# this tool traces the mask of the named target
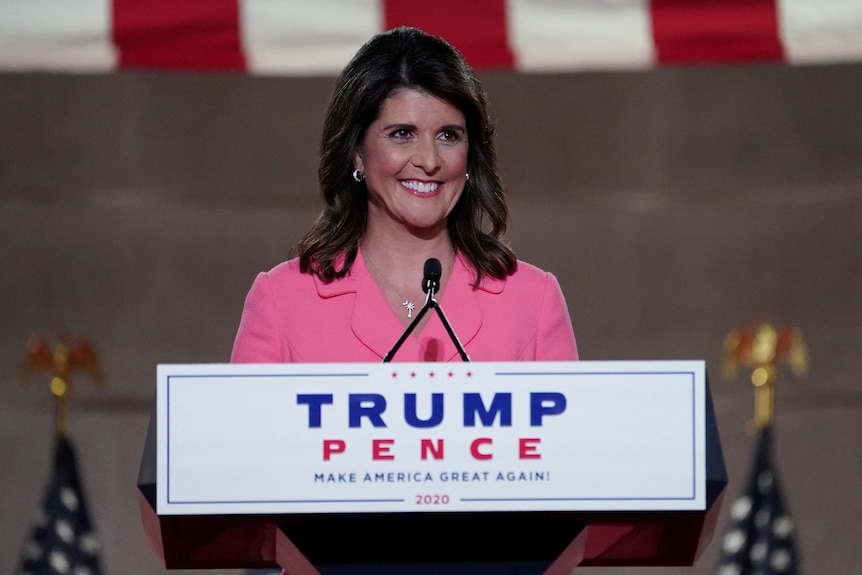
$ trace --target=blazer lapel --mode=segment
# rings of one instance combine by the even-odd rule
[[[453,272],[444,292],[438,301],[452,328],[469,356],[469,343],[476,337],[483,323],[482,293],[501,293],[506,281],[484,277],[478,288],[474,289],[475,273],[471,265],[459,254],[453,267]],[[429,335],[443,340],[447,344],[446,349],[451,351],[445,356],[446,361],[460,360],[458,352],[439,318],[435,318],[427,327]]]
[[[382,359],[387,355],[405,329],[393,312],[388,302],[383,295],[368,271],[360,250],[352,267],[350,275],[354,283],[356,294],[351,322],[351,329],[358,340]]]
[[[360,250],[348,276],[340,280],[326,284],[316,280],[319,295],[324,298],[355,294],[349,327],[359,341],[382,359],[392,348],[405,329],[394,313],[368,271]],[[474,274],[471,266],[459,255],[454,263],[452,275],[448,281],[444,292],[438,301],[461,344],[467,349],[470,342],[476,337],[483,322],[480,292],[501,293],[506,281],[483,278],[479,288],[473,290]],[[405,341],[399,353],[411,358],[419,356],[419,340],[427,336],[443,341],[446,349],[445,361],[460,359],[458,353],[435,310],[428,310],[433,317],[420,334],[415,333]],[[424,302],[417,302],[417,313]]]

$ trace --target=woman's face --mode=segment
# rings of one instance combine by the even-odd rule
[[[404,228],[417,235],[430,236],[446,229],[446,220],[462,194],[466,181],[468,149],[467,130],[464,116],[457,108],[434,96],[415,89],[402,89],[395,92],[384,101],[378,118],[370,125],[354,159],[355,167],[364,173],[369,196],[369,231],[376,226]]]

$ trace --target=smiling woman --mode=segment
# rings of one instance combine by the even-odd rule
[[[384,136],[409,143],[419,136],[418,129],[444,140],[460,135],[466,143],[467,165],[461,173],[464,192],[445,221],[449,237],[429,253],[439,259],[457,249],[476,270],[476,285],[485,273],[501,280],[516,269],[516,257],[500,240],[506,231],[508,212],[496,163],[496,151],[492,137],[494,129],[485,93],[474,73],[458,51],[443,40],[411,28],[399,28],[374,37],[360,50],[338,78],[327,112],[323,133],[319,174],[321,191],[325,204],[322,215],[299,245],[300,262],[303,271],[317,274],[324,282],[343,277],[349,272],[362,243],[364,253],[375,249],[367,244],[368,211],[368,187],[361,169],[357,174],[360,181],[348,176],[358,169],[357,157],[380,136],[379,129],[389,127]],[[411,260],[388,266],[381,258],[389,257],[388,250],[378,250],[379,266],[394,274],[404,266],[415,271],[417,259],[421,270],[426,244],[417,245],[409,238],[414,250]],[[447,119],[434,126],[421,116],[432,108]],[[415,236],[427,235],[427,231],[415,230]],[[383,119],[384,111],[392,120]]]
[[[326,112],[318,176],[324,208],[297,247],[298,257],[258,276],[249,292],[231,359],[237,362],[379,362],[411,321],[417,302],[423,300],[422,269],[429,257],[440,261],[442,269],[437,297],[445,299],[453,328],[474,360],[577,360],[575,340],[565,301],[555,277],[517,259],[504,240],[509,213],[497,168],[492,123],[484,89],[460,53],[443,40],[412,28],[399,28],[376,36],[363,46],[339,76]],[[425,316],[399,351],[399,359],[411,361],[446,361],[459,358],[458,350],[439,322]]]
[[[361,243],[365,258],[370,259],[371,253],[384,255],[390,242],[414,252],[413,243],[435,242],[441,247],[435,255],[442,261],[452,260],[446,256],[453,251],[447,230],[447,218],[462,195],[467,177],[468,138],[463,115],[458,109],[436,97],[414,89],[401,89],[385,100],[379,117],[369,127],[355,157],[355,166],[364,177],[368,195],[368,217],[366,234]],[[405,289],[420,287],[412,274]],[[375,262],[384,259],[375,255]]]

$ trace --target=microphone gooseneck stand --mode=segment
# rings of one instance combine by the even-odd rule
[[[437,258],[431,258],[425,261],[422,289],[427,294],[425,304],[393,347],[383,359],[383,363],[390,362],[406,339],[410,335],[429,309],[433,308],[437,313],[451,339],[455,345],[462,360],[466,362],[470,360],[454,331],[448,321],[442,309],[435,298],[435,293],[440,289],[440,279],[442,275],[442,266]]]

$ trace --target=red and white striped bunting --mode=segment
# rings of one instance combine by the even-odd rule
[[[476,69],[507,69],[525,72],[624,69],[639,69],[672,64],[705,64],[767,61],[803,64],[862,61],[862,0],[472,0],[265,0],[0,0],[0,70],[106,72],[119,69],[228,70],[271,75],[328,75],[338,72],[363,42],[376,33],[400,25],[413,25],[445,38],[460,49]]]

